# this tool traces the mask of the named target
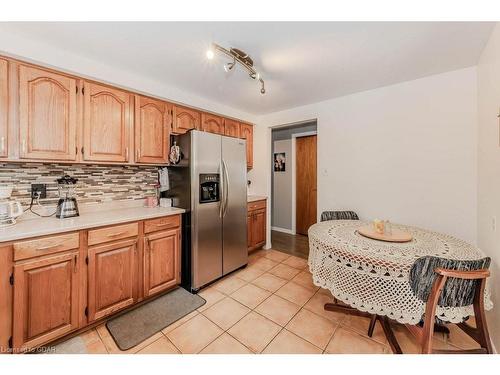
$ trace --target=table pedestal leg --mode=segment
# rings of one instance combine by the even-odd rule
[[[327,303],[323,306],[325,310],[330,311],[340,312],[351,315],[366,317],[370,317],[370,325],[368,331],[368,336],[372,337],[376,322],[379,321],[390,346],[394,354],[402,354],[402,351],[396,338],[390,326],[390,319],[384,316],[375,315],[365,312],[356,309],[349,306],[337,303]]]

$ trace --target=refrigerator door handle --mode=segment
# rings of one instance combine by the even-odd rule
[[[228,200],[229,194],[229,178],[227,170],[227,166],[225,161],[226,160],[222,159],[224,174],[224,179],[223,184],[225,184],[224,189],[224,200],[223,217],[225,216],[227,209]]]
[[[219,217],[222,218],[224,213],[224,203],[225,191],[224,172],[224,168],[222,160],[222,158],[219,167],[220,182],[219,185],[220,192],[219,207]]]

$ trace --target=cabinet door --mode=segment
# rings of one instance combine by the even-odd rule
[[[144,239],[144,296],[147,297],[159,292],[170,288],[180,283],[180,260],[179,256],[180,248],[180,229],[175,229],[166,231],[158,232],[148,235]]]
[[[131,98],[128,92],[88,82],[84,82],[84,102],[83,159],[90,161],[129,162],[129,145]]]
[[[88,317],[89,321],[96,320],[111,314],[134,303],[135,274],[134,270],[136,251],[136,240],[134,239],[101,246],[88,247],[88,257],[89,261],[88,268]]]
[[[253,247],[259,247],[265,244],[266,240],[266,210],[262,209],[261,210],[257,210],[253,213],[252,234],[252,243]]]
[[[240,136],[241,138],[246,140],[247,163],[247,169],[249,169],[253,168],[253,126],[254,125],[241,123],[240,126]]]
[[[201,115],[198,111],[188,108],[174,105],[173,110],[172,129],[172,133],[177,134],[183,134],[192,129],[201,129]]]
[[[78,252],[74,251],[63,255],[46,257],[14,265],[14,313],[13,344],[14,348],[22,350],[32,348],[47,342],[78,328],[79,272]]]
[[[218,116],[213,115],[206,113],[202,113],[202,129],[203,131],[217,134],[224,135],[224,127],[223,118]]]
[[[239,138],[240,136],[240,123],[237,121],[229,119],[224,119],[224,135]]]
[[[253,247],[252,243],[253,243],[252,239],[253,221],[253,216],[251,212],[249,212],[247,216],[247,245],[248,249],[251,249]]]
[[[62,160],[76,160],[76,124],[77,118],[76,79],[35,68],[21,65],[19,69],[19,104],[20,158],[27,159]]]
[[[136,95],[135,100],[135,161],[141,163],[167,163],[168,159],[169,140],[170,110],[168,104],[162,101]]]
[[[8,150],[7,146],[8,136],[8,76],[8,64],[7,60],[0,59],[0,157],[8,157]]]

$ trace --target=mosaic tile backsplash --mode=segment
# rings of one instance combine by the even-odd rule
[[[150,196],[155,196],[155,185],[158,180],[158,171],[157,167],[137,166],[82,165],[43,164],[39,163],[0,163],[0,184],[14,185],[13,198],[17,199],[25,206],[30,205],[31,183],[42,183],[47,184],[47,198],[40,201],[47,205],[56,204],[59,197],[56,180],[65,174],[69,175],[78,179],[76,192],[78,203],[101,203],[113,201],[138,200]]]

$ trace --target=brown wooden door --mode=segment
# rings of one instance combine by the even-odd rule
[[[170,288],[180,283],[180,229],[176,229],[153,233],[144,237],[144,296],[147,297],[159,292]]]
[[[296,138],[296,232],[300,234],[307,235],[308,230],[311,225],[317,222],[317,135],[312,136]]]
[[[240,138],[240,124],[238,121],[229,119],[224,119],[224,135],[233,137],[238,138]]]
[[[9,104],[8,97],[8,64],[7,60],[0,59],[0,158],[8,156],[8,104]]]
[[[170,113],[170,109],[168,103],[161,101],[137,95],[135,97],[135,161],[139,163],[168,163]]]
[[[259,247],[265,244],[266,240],[266,209],[261,209],[254,211],[253,215],[252,232],[252,247]]]
[[[253,167],[253,126],[254,125],[241,123],[240,126],[240,136],[241,138],[246,140],[246,145],[247,165],[247,169],[252,169]]]
[[[77,83],[76,79],[28,66],[19,65],[19,106],[20,158],[27,159],[66,160],[76,160],[77,99]]]
[[[177,134],[183,134],[192,129],[201,129],[201,113],[193,109],[188,108],[174,105],[173,110],[172,129],[172,133]]]
[[[83,151],[83,159],[88,161],[117,162],[129,162],[131,110],[131,95],[127,92],[109,87],[89,82],[84,82],[84,102]]]
[[[134,303],[134,290],[136,281],[134,269],[136,253],[136,239],[128,240],[105,245],[90,247],[88,250],[88,317],[89,321],[96,320],[111,314]]]
[[[13,345],[15,349],[35,347],[47,342],[78,328],[79,285],[80,275],[78,256],[78,252],[74,251],[61,255],[42,258],[14,265],[14,306]]]
[[[224,135],[224,123],[223,118],[218,116],[206,113],[202,113],[202,129],[203,131],[217,134]]]

